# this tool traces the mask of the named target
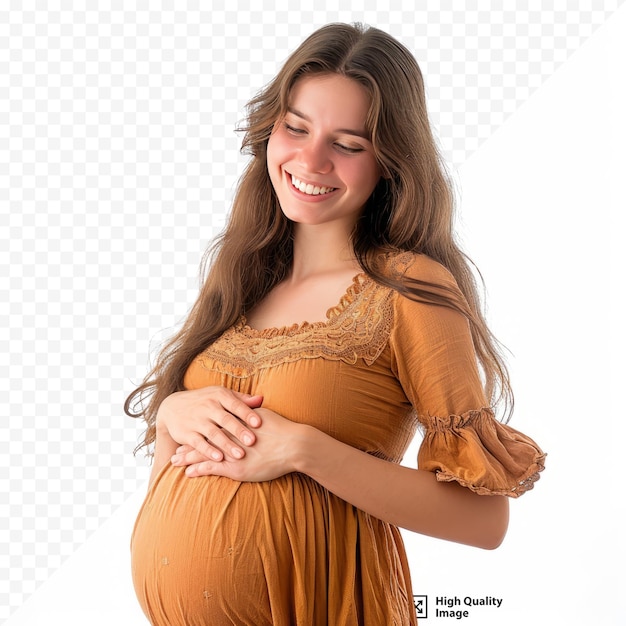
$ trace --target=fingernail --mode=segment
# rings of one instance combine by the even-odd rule
[[[250,425],[254,427],[259,426],[261,422],[258,416],[254,415],[256,416],[251,417],[250,420]]]
[[[173,455],[171,458],[171,462],[174,464],[178,462],[180,459],[181,458],[177,455]]]
[[[242,458],[243,456],[243,451],[237,448],[234,448],[232,451],[233,456],[234,456],[237,458]]]
[[[253,437],[249,434],[245,433],[242,438],[244,443],[247,445],[252,445],[254,441]]]
[[[216,451],[211,452],[211,456],[214,460],[219,461],[223,458],[222,457],[220,453]]]

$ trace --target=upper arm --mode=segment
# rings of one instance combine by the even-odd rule
[[[396,294],[394,327],[390,338],[395,372],[409,400],[421,418],[459,414],[484,407],[486,401],[469,323],[466,316],[458,310],[446,306],[413,301],[402,295]],[[447,270],[430,259],[420,260],[420,267],[411,269],[413,274],[426,275],[426,279],[449,288],[451,297],[463,304],[464,299],[454,280]]]

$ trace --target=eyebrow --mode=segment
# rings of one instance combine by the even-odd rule
[[[347,134],[357,136],[366,140],[370,141],[369,135],[366,130],[343,129],[337,129],[335,132],[342,134]],[[288,107],[287,111],[308,122],[312,123],[311,118],[300,111],[292,107]]]

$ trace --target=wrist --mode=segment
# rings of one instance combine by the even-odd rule
[[[293,471],[309,475],[312,470],[315,457],[315,451],[319,452],[321,448],[321,439],[325,433],[312,426],[299,423],[297,436],[294,440],[294,445],[292,451],[292,459]]]
[[[157,436],[169,436],[169,432],[166,426],[163,421],[160,417],[158,413],[155,419],[155,427]]]
[[[171,396],[167,396],[160,404],[155,417],[155,426],[157,433],[164,434],[170,434],[166,425],[166,415],[168,408],[168,401]]]

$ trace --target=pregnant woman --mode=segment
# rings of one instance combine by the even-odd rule
[[[502,542],[508,523],[508,500],[532,488],[546,457],[531,439],[493,417],[496,406],[511,409],[512,395],[505,367],[483,317],[469,266],[452,233],[452,196],[428,122],[421,71],[412,55],[392,37],[374,28],[333,23],[315,32],[295,51],[272,82],[249,103],[243,146],[252,156],[239,185],[227,227],[210,252],[201,293],[182,329],[163,349],[153,370],[127,400],[126,411],[148,422],[144,442],[154,454],[149,490],[132,536],[132,573],[138,600],[151,623],[162,626],[400,626],[416,624],[407,560],[398,528],[493,550]],[[418,427],[424,433],[416,470],[399,464]]]

